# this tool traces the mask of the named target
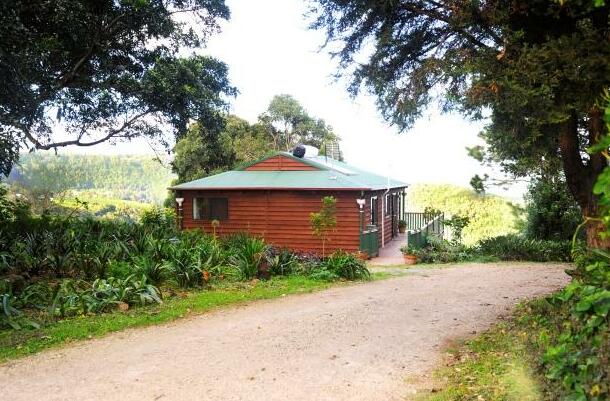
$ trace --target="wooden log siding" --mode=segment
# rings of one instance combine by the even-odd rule
[[[385,190],[380,191],[374,191],[365,193],[365,197],[366,203],[364,207],[365,209],[365,219],[364,223],[365,227],[371,223],[371,216],[370,212],[371,208],[371,197],[377,196],[378,201],[377,216],[378,239],[380,248],[382,243],[381,239],[382,233],[382,218],[384,221],[383,231],[384,239],[386,246],[392,239],[392,230],[391,223],[392,225],[391,215],[385,215]],[[402,190],[394,190],[389,192],[389,195],[395,194],[399,194]],[[397,219],[400,219],[400,215],[398,215]]]
[[[246,171],[315,171],[319,169],[305,163],[280,155],[267,159],[245,168]]]
[[[208,233],[212,232],[211,221],[193,220],[192,215],[193,197],[228,197],[229,219],[221,222],[216,231],[221,236],[244,232],[264,237],[267,242],[279,247],[285,247],[296,250],[321,253],[322,241],[313,236],[310,221],[310,213],[320,211],[322,197],[331,195],[337,198],[337,226],[335,231],[330,234],[326,246],[327,253],[340,249],[350,252],[359,251],[359,213],[356,200],[359,196],[359,192],[353,191],[334,192],[318,191],[275,191],[249,190],[245,191],[182,191],[185,200],[183,207],[183,228],[188,229],[202,229]]]

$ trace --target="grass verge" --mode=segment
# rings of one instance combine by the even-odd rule
[[[123,312],[117,312],[66,319],[54,322],[35,330],[5,331],[0,333],[0,362],[6,361],[79,340],[89,339],[125,329],[164,323],[191,315],[198,314],[217,308],[256,300],[276,298],[291,294],[312,292],[325,289],[335,285],[340,285],[345,282],[332,283],[301,276],[288,276],[290,277],[274,278],[267,281],[223,284],[212,289],[186,293],[180,297],[174,297],[155,307],[136,308]],[[372,280],[378,280],[391,277],[383,273],[372,273]]]
[[[472,339],[454,344],[448,347],[444,365],[434,372],[432,382],[419,387],[417,401],[459,401],[463,400],[490,401],[539,401],[544,399],[545,379],[539,373],[541,351],[534,346],[535,341],[545,329],[534,323],[537,319],[531,306],[544,301],[535,300],[518,306],[514,316],[506,322],[499,323],[489,330]]]

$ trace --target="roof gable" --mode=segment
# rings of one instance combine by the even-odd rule
[[[294,157],[290,157],[285,154],[276,154],[257,161],[242,168],[239,170],[246,171],[317,171],[321,169],[306,162],[302,159]]]

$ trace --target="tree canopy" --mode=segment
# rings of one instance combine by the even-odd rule
[[[412,0],[398,2],[363,0],[315,0],[312,11],[317,16],[311,27],[325,30],[329,41],[339,47],[338,56],[344,73],[351,74],[350,92],[358,93],[364,86],[376,96],[378,106],[385,118],[402,129],[408,129],[432,101],[437,101],[443,110],[456,110],[474,118],[490,117],[483,135],[488,145],[488,156],[501,163],[506,172],[519,176],[527,175],[547,161],[557,160],[563,169],[568,187],[586,215],[597,214],[597,198],[592,195],[593,182],[608,162],[600,155],[585,156],[584,150],[595,143],[606,132],[600,100],[604,91],[610,87],[610,43],[608,39],[610,7],[587,0],[568,0],[557,2],[546,0],[491,1],[479,2]]]
[[[229,10],[222,0],[7,0],[0,3],[0,153],[0,173],[8,174],[22,147],[47,150],[67,146],[92,146],[105,141],[127,140],[138,137],[148,137],[166,144],[162,131],[170,131],[178,138],[184,135],[191,118],[212,130],[218,129],[223,121],[220,113],[226,108],[226,97],[237,93],[230,85],[225,64],[211,57],[194,55],[184,58],[176,56],[180,50],[199,47],[218,29],[217,20],[229,18]],[[185,15],[190,17],[187,25]]]
[[[185,182],[232,169],[241,164],[254,161],[273,151],[289,151],[298,143],[317,147],[324,151],[325,146],[332,142],[339,142],[338,138],[324,120],[310,116],[299,102],[290,95],[277,95],[271,101],[267,110],[260,115],[258,121],[253,124],[235,115],[229,115],[224,118],[223,127],[218,135],[200,123],[195,123],[190,126],[185,136],[178,141],[174,149],[175,157],[172,165],[179,182]],[[337,152],[341,158],[340,152],[336,146]]]
[[[263,157],[273,149],[272,140],[265,126],[260,123],[251,124],[247,121],[235,115],[229,115],[224,118],[223,128],[218,135],[211,135],[209,130],[198,123],[191,124],[186,135],[178,141],[174,149],[175,156],[172,165],[173,170],[178,176],[178,182],[190,181],[232,169],[238,165],[256,160]]]
[[[324,120],[310,116],[300,103],[290,95],[284,94],[274,96],[269,105],[267,111],[259,116],[259,121],[267,127],[267,130],[272,139],[273,146],[275,150],[291,151],[298,144],[304,144],[322,148],[325,143],[338,140],[332,129]]]

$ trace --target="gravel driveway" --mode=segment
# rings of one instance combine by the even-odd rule
[[[405,377],[428,372],[439,360],[443,343],[452,338],[470,335],[487,327],[501,315],[505,315],[520,299],[546,294],[567,284],[566,265],[540,264],[463,265],[440,269],[418,269],[405,276],[369,283],[337,288],[311,294],[294,296],[221,310],[159,326],[130,330],[18,360],[0,366],[1,399],[9,400],[282,400],[403,400],[406,394]]]

